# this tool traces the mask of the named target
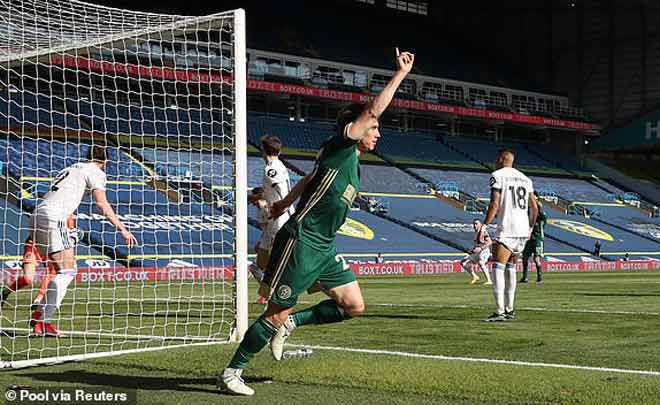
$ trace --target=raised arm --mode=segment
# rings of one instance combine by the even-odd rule
[[[378,120],[382,114],[387,108],[394,96],[401,83],[411,70],[414,62],[414,54],[406,52],[397,55],[397,61],[398,69],[382,91],[366,106],[358,118],[352,124],[346,134],[346,136],[354,140],[358,141],[365,137],[368,130],[376,125]]]
[[[130,231],[128,231],[118,218],[111,206],[107,200],[105,192],[103,189],[96,189],[92,191],[96,206],[100,213],[104,215],[121,234],[128,247],[131,247],[137,245],[137,240]]]
[[[283,214],[302,194],[305,188],[313,176],[313,172],[308,174],[300,180],[296,184],[291,190],[287,196],[281,200],[273,203],[270,209],[270,215],[272,218],[276,218]]]

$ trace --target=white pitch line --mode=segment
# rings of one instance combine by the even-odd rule
[[[465,357],[457,356],[432,355],[406,352],[393,351],[369,349],[363,349],[340,347],[293,344],[287,344],[287,346],[298,347],[304,347],[319,350],[323,350],[345,352],[381,355],[436,360],[453,361],[459,361],[477,363],[484,363],[521,366],[580,370],[602,372],[611,372],[629,374],[655,376],[660,378],[660,371],[611,368],[550,363],[533,362],[510,360]]]

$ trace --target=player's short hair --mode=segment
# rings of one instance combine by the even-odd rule
[[[338,112],[337,121],[337,129],[342,129],[350,123],[355,121],[360,115],[365,108],[364,104],[357,103],[353,103],[348,105],[343,108]]]
[[[100,162],[105,163],[107,159],[106,147],[101,145],[91,145],[88,151],[87,156],[87,160],[96,162]]]
[[[280,154],[282,147],[282,143],[280,139],[276,136],[272,135],[264,135],[260,139],[262,151],[268,156],[277,156]]]
[[[497,154],[498,157],[503,155],[505,154],[509,154],[513,157],[515,157],[515,153],[511,149],[507,148],[500,148],[502,149],[498,149]]]
[[[472,222],[474,223],[477,222],[481,222],[480,219],[476,218],[475,219],[474,218]]]

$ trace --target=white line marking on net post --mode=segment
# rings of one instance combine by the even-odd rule
[[[341,347],[292,344],[287,344],[287,346],[298,347],[304,347],[319,350],[323,350],[345,352],[391,356],[448,361],[457,361],[477,363],[484,363],[521,366],[580,370],[602,372],[610,372],[639,375],[655,376],[660,377],[660,371],[646,370],[625,369],[602,367],[585,366],[564,364],[533,362],[510,360],[479,358],[456,356],[433,355],[405,352],[370,349],[362,349]]]

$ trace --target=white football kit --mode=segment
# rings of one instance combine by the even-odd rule
[[[35,209],[30,219],[30,232],[34,242],[42,256],[52,253],[73,248],[76,241],[67,228],[67,218],[77,210],[86,192],[98,189],[105,190],[106,175],[95,163],[77,163],[62,170],[51,183],[50,189],[44,196]]]
[[[290,180],[287,167],[278,159],[276,159],[266,163],[264,168],[263,181],[264,198],[269,205],[286,197],[291,189]],[[258,243],[259,248],[270,252],[276,235],[281,228],[289,219],[294,212],[294,208],[292,206],[278,218],[272,219],[267,211],[260,213],[261,217],[269,218],[263,229],[261,237]]]
[[[530,226],[528,212],[529,195],[533,193],[533,185],[531,180],[521,172],[514,168],[507,167],[494,171],[491,176],[490,183],[491,188],[500,191],[500,197],[499,206],[497,214],[497,226],[495,240],[509,249],[513,254],[518,255],[522,253],[524,246],[530,235]]]
[[[474,263],[479,263],[479,264],[487,262],[491,254],[490,247],[487,247],[479,252],[471,253],[469,256],[469,260]],[[482,244],[486,242],[490,237],[484,225],[481,230],[480,230],[475,233],[474,244],[473,248],[480,248]]]

